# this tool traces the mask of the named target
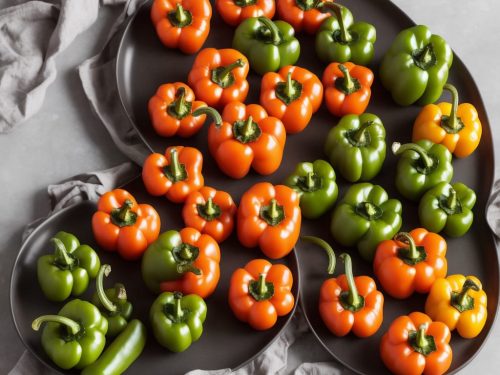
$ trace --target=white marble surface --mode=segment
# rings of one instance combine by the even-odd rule
[[[11,268],[20,245],[22,228],[25,224],[45,214],[49,207],[46,191],[47,185],[79,173],[107,168],[126,160],[114,145],[98,119],[92,114],[84,96],[76,70],[79,63],[97,52],[106,36],[113,19],[117,16],[120,8],[101,8],[99,19],[93,27],[78,38],[72,46],[58,57],[58,79],[49,89],[44,105],[39,113],[7,135],[0,135],[0,196],[2,200],[0,215],[0,250],[2,258],[0,265],[0,321],[2,333],[0,337],[0,374],[6,373],[14,364],[24,349],[11,322],[8,294]],[[499,46],[500,24],[497,19],[500,14],[500,0],[467,1],[463,0],[394,0],[415,22],[428,25],[433,32],[444,37],[469,68],[479,87],[487,109],[494,136],[495,149],[500,150],[500,136],[497,131],[500,118],[500,91]],[[484,348],[473,361],[462,373],[495,374],[500,366],[500,357],[497,352],[500,345],[500,326],[498,321]],[[292,347],[289,369],[294,369],[300,362],[326,361],[330,358],[309,335]],[[0,8],[19,1],[0,0]],[[500,169],[497,156],[496,177]]]

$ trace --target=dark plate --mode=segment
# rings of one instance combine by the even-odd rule
[[[117,61],[117,79],[120,95],[124,108],[146,144],[154,151],[163,152],[167,146],[177,144],[194,145],[206,155],[204,169],[207,184],[228,190],[236,200],[250,185],[263,180],[279,183],[290,173],[298,162],[324,158],[323,147],[325,136],[338,120],[329,114],[324,106],[313,118],[310,125],[301,133],[287,137],[284,161],[278,171],[266,178],[252,173],[242,181],[235,181],[224,176],[217,168],[207,149],[207,128],[203,129],[196,137],[187,140],[176,138],[164,139],[157,136],[150,124],[146,103],[161,83],[185,81],[195,56],[186,56],[177,51],[164,48],[158,40],[149,19],[150,1],[138,11],[129,25],[122,40]],[[465,365],[479,351],[491,329],[497,311],[499,288],[498,258],[492,235],[485,220],[485,208],[492,184],[494,168],[494,158],[491,131],[482,100],[473,79],[460,59],[455,55],[449,81],[458,88],[462,102],[471,102],[476,106],[483,125],[483,133],[480,147],[471,157],[454,161],[455,174],[454,181],[462,181],[475,190],[478,198],[474,211],[475,222],[470,232],[462,238],[449,240],[449,274],[457,273],[474,274],[482,280],[489,299],[489,317],[482,334],[474,340],[461,339],[454,334],[452,343],[454,355],[451,371],[455,371]],[[424,296],[416,296],[402,302],[386,298],[384,323],[378,334],[369,339],[361,340],[350,336],[340,339],[333,337],[322,323],[317,310],[319,288],[326,275],[326,259],[320,250],[300,244],[298,251],[301,272],[304,282],[301,290],[303,306],[312,329],[325,348],[338,360],[353,370],[362,373],[381,373],[385,371],[378,354],[380,337],[395,317],[424,307]],[[388,0],[346,0],[342,3],[349,8],[357,19],[376,25],[378,37],[372,69],[377,72],[382,55],[400,30],[414,25],[413,21]],[[394,141],[410,142],[413,122],[421,108],[417,106],[397,107],[377,79],[372,89],[372,99],[367,111],[379,115],[386,126],[388,146]],[[402,229],[409,230],[418,225],[417,205],[401,198],[395,190],[393,182],[396,158],[388,154],[383,170],[373,182],[383,185],[392,197],[400,198],[404,204]],[[308,68],[321,77],[325,65],[318,61],[314,49],[314,37],[299,35],[302,51],[298,65]],[[221,21],[214,11],[212,31],[204,47],[227,48],[231,46],[233,30]],[[318,220],[303,220],[303,234],[319,235],[335,244],[329,233],[330,214]],[[247,103],[259,102],[260,77],[252,72],[248,77],[251,88]],[[371,265],[361,260],[352,249],[342,249],[350,252],[353,256],[355,273],[372,274]],[[339,176],[340,198],[350,186]],[[450,101],[449,96],[444,96],[443,100]]]
[[[279,318],[277,324],[270,330],[259,333],[235,318],[227,302],[229,282],[233,270],[244,265],[250,260],[261,256],[260,252],[243,249],[233,235],[221,247],[221,278],[215,293],[207,299],[208,312],[202,337],[183,353],[172,353],[160,346],[154,338],[150,329],[148,318],[149,308],[156,296],[148,292],[142,280],[140,270],[140,262],[128,262],[121,259],[117,254],[106,252],[99,252],[102,262],[112,264],[112,271],[109,278],[105,280],[105,285],[111,285],[116,281],[122,281],[126,286],[128,295],[134,306],[133,316],[143,321],[148,327],[148,341],[143,353],[127,372],[131,374],[181,374],[196,369],[210,370],[224,368],[236,369],[252,359],[266,349],[290,321],[294,311],[285,317]],[[90,224],[92,216],[96,209],[95,203],[86,202],[64,210],[51,217],[33,232],[21,248],[12,273],[10,294],[12,314],[16,328],[25,346],[48,367],[58,370],[45,354],[40,344],[40,332],[36,332],[31,329],[31,321],[39,315],[57,313],[64,303],[53,303],[46,300],[37,284],[36,265],[37,258],[52,251],[49,239],[58,231],[63,230],[77,235],[82,242],[95,246]],[[150,197],[145,191],[141,180],[137,179],[124,187],[132,193],[139,202],[152,204],[160,214],[162,221],[162,231],[183,227],[181,212],[182,206],[171,204],[164,199]],[[296,256],[294,251],[283,260],[273,262],[286,264],[292,271],[294,278],[293,294],[297,300],[300,283]],[[95,289],[92,285],[82,298],[86,300]]]

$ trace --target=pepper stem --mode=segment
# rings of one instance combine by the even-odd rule
[[[176,93],[175,110],[176,114],[180,114],[184,113],[186,109],[185,98],[186,91],[184,87],[179,87],[179,88]]]
[[[318,237],[312,236],[302,236],[301,238],[302,240],[316,245],[324,249],[326,252],[328,256],[328,266],[327,273],[331,275],[332,273],[333,275],[336,265],[336,260],[335,253],[332,247],[324,240]]]
[[[368,202],[365,202],[364,205],[365,210],[368,216],[372,217],[373,216],[377,213],[377,211],[372,203]]]
[[[234,69],[245,66],[245,62],[241,59],[239,59],[234,62],[226,66],[220,71],[219,76],[220,81],[225,81]]]
[[[457,115],[457,111],[459,98],[457,89],[453,85],[446,83],[443,88],[451,93],[452,101],[452,106],[450,114],[446,121],[446,126],[454,132],[458,132],[463,127],[460,123],[459,119]]]
[[[50,241],[54,243],[55,247],[55,258],[57,263],[63,265],[61,266],[66,266],[70,267],[74,262],[74,260],[69,256],[64,244],[60,239],[53,237]]]
[[[173,312],[174,320],[177,321],[183,316],[183,311],[181,305],[182,293],[178,292],[174,292],[174,307]]]
[[[187,22],[188,18],[188,17],[181,4],[179,3],[177,3],[177,5],[175,13],[175,17],[178,22],[178,24],[183,24]]]
[[[216,211],[212,198],[213,197],[209,197],[206,203],[205,208],[205,213],[209,216],[215,215]]]
[[[290,71],[287,76],[287,78],[285,88],[285,95],[290,98],[295,97],[296,91],[295,93],[295,88],[293,84],[292,78],[292,74]]]
[[[348,31],[345,26],[344,21],[342,14],[342,10],[344,7],[338,4],[331,2],[323,2],[318,8],[321,12],[325,13],[326,12],[333,13],[337,19],[341,31],[340,36],[340,41],[347,44],[352,41],[352,37]]]
[[[253,120],[252,116],[249,116],[247,120],[245,122],[242,130],[242,134],[244,138],[251,138],[254,132],[253,127]]]
[[[270,39],[274,45],[279,45],[281,42],[281,38],[278,27],[277,27],[273,21],[266,17],[259,17],[258,19],[270,33]]]
[[[108,276],[111,271],[111,265],[105,264],[100,267],[96,280],[96,289],[98,297],[101,303],[105,309],[111,312],[115,312],[117,310],[117,306],[109,299],[104,290],[103,284],[103,280],[104,276]]]
[[[345,272],[349,289],[347,297],[347,303],[355,309],[357,309],[363,304],[363,300],[360,296],[357,290],[354,279],[353,275],[352,266],[352,261],[350,256],[345,253],[340,254],[340,259],[344,262]]]
[[[260,295],[264,295],[267,291],[267,287],[265,279],[266,278],[266,274],[262,273],[260,275],[259,273],[258,288],[258,292]]]
[[[183,174],[179,160],[178,155],[178,153],[176,148],[172,148],[170,152],[171,159],[170,164],[170,169],[174,178],[175,182],[181,179]]]
[[[461,307],[465,309],[468,304],[468,291],[470,290],[479,291],[480,289],[478,285],[471,279],[466,279],[459,294],[457,298],[457,302]]]
[[[408,150],[416,152],[425,169],[428,169],[432,167],[434,163],[433,158],[429,157],[428,153],[424,148],[419,145],[415,143],[409,143],[402,145],[398,142],[394,142],[392,145],[392,151],[394,155],[399,155],[403,153]]]
[[[38,331],[41,325],[45,322],[52,322],[61,324],[65,326],[70,330],[71,334],[75,335],[79,332],[81,328],[79,324],[73,320],[64,316],[56,315],[43,315],[33,320],[32,325],[32,330]]]
[[[269,217],[274,220],[275,219],[280,215],[277,208],[277,200],[275,199],[271,199],[270,204]]]
[[[131,209],[133,205],[132,201],[127,199],[120,208],[118,214],[118,219],[122,221],[122,222],[126,222],[130,221]]]
[[[354,134],[353,139],[357,144],[362,144],[366,143],[366,134],[367,128],[371,126],[374,122],[375,121],[371,120],[364,123],[358,128]]]
[[[428,327],[428,323],[423,323],[425,324],[420,325],[417,332],[416,341],[416,345],[420,348],[425,348],[430,346],[431,344],[426,335],[426,331]]]
[[[455,189],[454,189],[451,187],[450,187],[448,199],[447,197],[446,201],[446,205],[450,210],[454,210],[456,208],[457,202],[457,198]]]
[[[202,115],[206,115],[212,118],[216,126],[216,127],[220,127],[222,124],[222,118],[218,111],[212,107],[204,106],[203,107],[199,107],[199,108],[192,112],[192,116],[197,117]]]
[[[342,72],[343,76],[343,80],[342,84],[343,86],[346,91],[351,91],[355,86],[354,80],[350,74],[350,73],[346,66],[342,64],[339,64],[338,67],[341,72]]]
[[[399,241],[408,244],[408,253],[405,254],[405,257],[411,260],[415,260],[419,258],[421,256],[417,249],[416,245],[414,240],[410,234],[406,232],[400,232],[393,238],[397,241]]]
[[[315,174],[314,172],[308,172],[307,174],[306,181],[306,185],[308,189],[312,189],[315,185],[314,178],[313,178]]]

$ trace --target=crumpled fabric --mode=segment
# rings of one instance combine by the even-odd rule
[[[500,239],[500,179],[495,181],[492,188],[492,192],[487,203],[486,218],[489,225],[494,234],[495,234],[496,238],[497,246]]]

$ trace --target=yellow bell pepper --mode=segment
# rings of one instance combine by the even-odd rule
[[[425,312],[435,321],[440,321],[446,324],[452,332],[455,328],[463,338],[473,338],[479,335],[485,324],[487,317],[487,296],[482,287],[480,280],[473,276],[467,276],[455,274],[444,278],[437,279],[431,289],[425,304]]]

